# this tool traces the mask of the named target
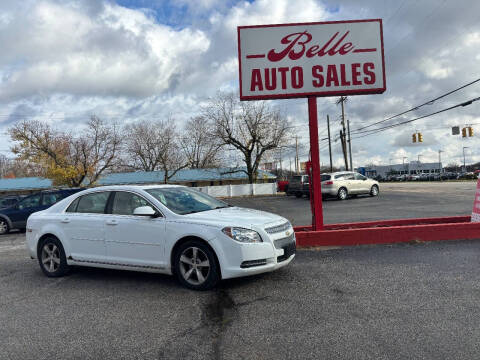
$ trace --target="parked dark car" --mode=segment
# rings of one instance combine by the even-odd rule
[[[20,200],[12,206],[0,210],[0,235],[8,233],[11,229],[18,229],[24,232],[27,220],[32,213],[46,209],[57,202],[83,189],[79,188],[75,188],[73,189],[48,190],[32,194]]]
[[[289,182],[288,188],[286,190],[286,195],[294,195],[299,198],[304,195],[308,197],[310,196],[309,183],[309,175],[297,175],[292,178]],[[321,174],[321,181],[330,180],[330,175]]]
[[[16,204],[21,198],[20,196],[14,195],[12,196],[5,196],[0,198],[0,209],[7,208],[12,206]]]

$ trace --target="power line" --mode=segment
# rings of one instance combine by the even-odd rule
[[[361,136],[355,137],[356,138],[360,138],[372,135],[379,132],[385,131],[392,128],[409,123],[435,115],[441,113],[454,109],[458,107],[463,107],[471,104],[476,101],[480,100],[480,97],[478,97],[455,105],[435,112],[425,115],[409,120],[375,129],[371,130],[367,130],[358,132],[356,134],[366,134]]]
[[[401,116],[412,111],[413,111],[417,110],[426,105],[431,105],[436,101],[445,97],[449,95],[476,83],[480,81],[480,78],[479,78],[475,80],[462,86],[439,96],[420,105],[418,105],[408,110],[392,116],[388,118],[365,126],[351,131],[353,132],[351,133],[355,133],[359,131],[370,127],[390,120],[397,117]]]

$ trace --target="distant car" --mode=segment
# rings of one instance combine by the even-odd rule
[[[10,207],[16,204],[21,198],[20,196],[14,195],[13,196],[9,196],[1,197],[0,200],[0,209]]]
[[[297,175],[292,177],[292,178],[289,182],[288,188],[286,190],[286,195],[294,195],[297,197],[301,197],[304,195],[308,196],[309,194],[309,176],[307,175]]]
[[[335,197],[341,200],[346,200],[350,195],[368,194],[371,196],[377,196],[379,193],[379,185],[378,181],[366,177],[356,172],[336,172],[329,174],[322,174],[322,179],[321,188],[323,197]]]
[[[10,207],[0,209],[0,235],[5,234],[14,229],[25,230],[28,217],[35,212],[47,209],[52,205],[65,198],[81,190],[79,187],[74,189],[47,190],[30,195],[20,200]]]
[[[412,181],[416,181],[420,180],[420,176],[417,174],[412,174],[411,176],[410,174],[409,180]]]
[[[71,265],[87,266],[172,274],[186,287],[197,290],[209,289],[222,279],[245,276],[273,271],[289,264],[295,256],[296,240],[292,225],[287,219],[274,214],[256,210],[233,207],[221,201],[188,187],[173,185],[153,185],[149,186],[113,186],[89,189],[65,199],[47,210],[35,213],[27,220],[27,244],[30,256],[37,259],[44,274],[49,277],[58,277],[66,274]]]

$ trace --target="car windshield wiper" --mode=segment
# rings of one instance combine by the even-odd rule
[[[197,210],[192,210],[183,214],[183,215],[195,213],[208,211],[220,209],[230,207],[232,207],[232,205],[228,204],[227,205],[221,206],[217,206],[213,208],[209,209]]]

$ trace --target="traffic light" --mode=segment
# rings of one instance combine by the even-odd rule
[[[418,142],[423,142],[423,135],[420,133],[418,133]]]
[[[472,137],[474,134],[473,129],[470,125],[468,128],[468,133],[469,137]]]
[[[463,138],[467,137],[467,128],[462,128],[462,136]]]
[[[416,138],[416,134],[412,134],[412,142],[415,143],[416,143],[417,139]]]

